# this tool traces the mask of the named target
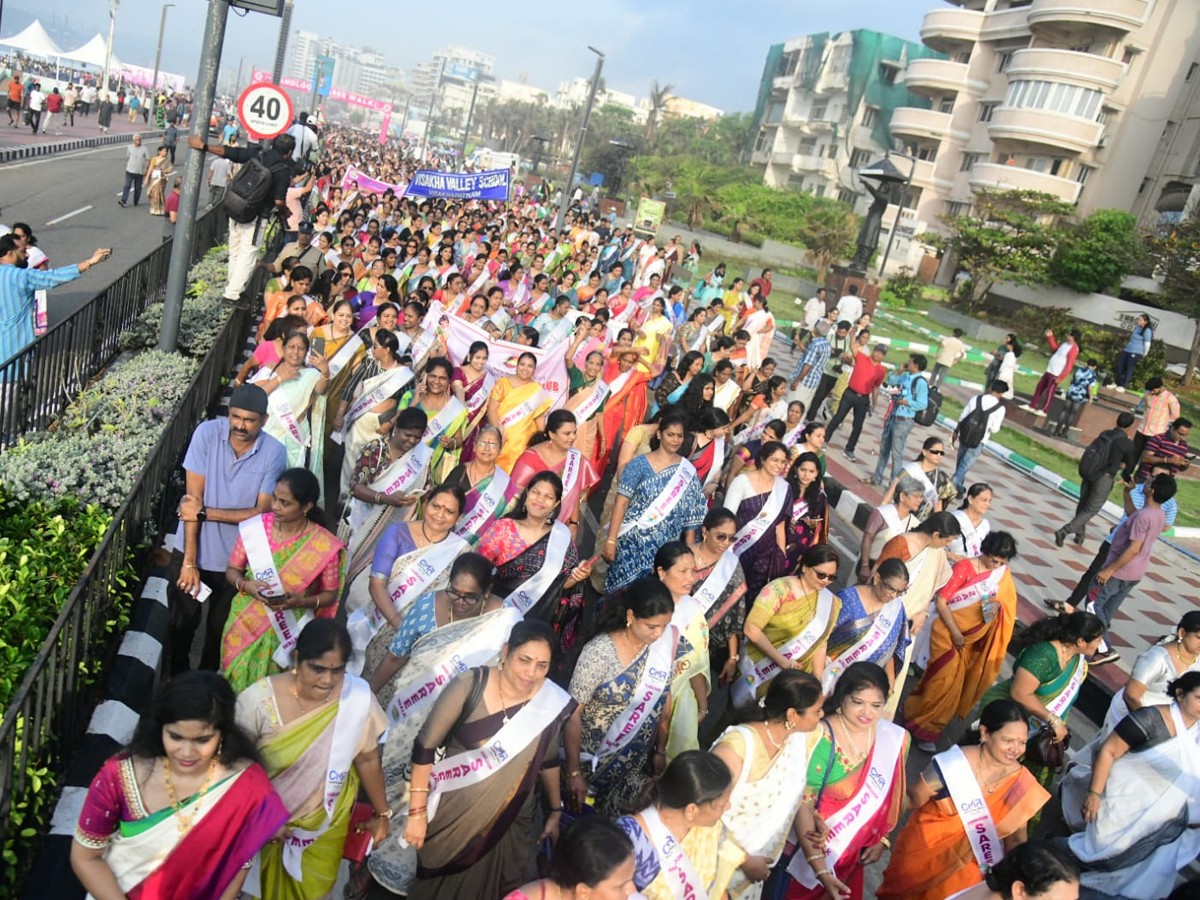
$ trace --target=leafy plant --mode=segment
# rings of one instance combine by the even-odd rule
[[[923,297],[925,285],[909,268],[903,267],[897,275],[890,278],[881,291],[881,299],[889,306],[912,307]]]
[[[1190,387],[1200,358],[1200,222],[1193,218],[1177,223],[1167,231],[1150,236],[1146,242],[1148,255],[1156,267],[1155,272],[1163,288],[1157,298],[1163,307],[1183,314],[1195,322],[1196,326],[1183,383],[1184,387]]]
[[[1142,252],[1135,216],[1122,210],[1099,210],[1077,224],[1065,228],[1049,267],[1049,275],[1053,282],[1084,293],[1110,293],[1118,289],[1123,278],[1135,267]]]

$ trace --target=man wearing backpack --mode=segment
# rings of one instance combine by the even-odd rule
[[[975,396],[965,405],[952,437],[951,445],[959,448],[953,482],[959,495],[965,494],[967,473],[982,453],[984,445],[1002,426],[1006,412],[1002,396],[1007,393],[1009,385],[1002,380],[993,380],[989,387],[989,391]]]
[[[930,392],[928,379],[925,375],[928,363],[923,354],[913,354],[906,365],[898,372],[888,376],[885,383],[890,386],[893,399],[886,415],[880,440],[879,458],[872,477],[863,481],[882,487],[885,483],[884,474],[890,459],[891,467],[889,482],[897,477],[904,463],[904,446],[916,422],[916,416],[929,406]]]
[[[1076,545],[1083,545],[1086,525],[1102,508],[1112,489],[1117,472],[1124,467],[1132,465],[1136,455],[1133,437],[1135,418],[1131,412],[1122,412],[1117,417],[1116,426],[1101,433],[1085,450],[1080,460],[1078,469],[1081,481],[1079,499],[1073,519],[1055,532],[1055,544],[1062,547],[1068,534],[1074,533]],[[1127,478],[1126,484],[1133,484]]]
[[[295,147],[295,138],[285,133],[274,138],[266,149],[256,145],[245,148],[208,144],[198,136],[191,136],[188,141],[189,147],[244,165],[227,187],[224,202],[229,219],[229,252],[228,277],[223,299],[232,303],[238,302],[258,260],[259,242],[264,219],[277,211],[287,217],[286,198],[292,172],[290,159]]]

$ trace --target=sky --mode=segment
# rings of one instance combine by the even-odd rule
[[[917,41],[921,20],[940,0],[754,0],[745,3],[728,0],[596,0],[586,3],[558,0],[518,0],[512,3],[460,0],[446,7],[433,3],[402,3],[397,0],[297,0],[292,26],[354,45],[369,44],[406,71],[445,44],[455,43],[495,56],[497,77],[523,81],[553,92],[561,82],[591,75],[595,58],[586,48],[589,43],[607,54],[603,75],[609,88],[645,97],[653,80],[672,85],[674,94],[731,111],[752,111],[767,49],[772,44],[809,33],[869,28]],[[97,33],[108,34],[108,3],[103,0],[19,0],[3,5],[0,34],[11,37],[36,15],[63,49],[72,49]],[[224,42],[222,74],[235,74],[240,60],[262,69],[272,69],[280,19],[254,12],[241,16],[231,9]],[[207,7],[205,0],[178,0],[168,12],[162,68],[195,81]],[[162,0],[119,0],[113,53],[125,62],[153,67]]]

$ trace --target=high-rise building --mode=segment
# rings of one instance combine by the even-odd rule
[[[940,60],[943,55],[920,44],[875,31],[863,29],[835,34],[821,33],[796,38],[769,48],[756,105],[752,163],[766,165],[764,183],[777,187],[796,187],[819,196],[837,197],[863,213],[872,199],[858,181],[857,171],[882,157],[891,148],[894,116],[899,107],[928,107],[929,101],[910,92],[901,78],[906,67],[917,60]]]
[[[981,188],[1038,190],[1075,204],[1080,215],[1107,208],[1131,210],[1146,222],[1161,212],[1178,213],[1197,179],[1200,119],[1200,5],[1193,0],[966,0],[927,12],[920,32],[923,42],[947,58],[911,60],[904,74],[909,89],[927,102],[895,111],[891,127],[915,161],[898,161],[898,168],[912,166],[916,219],[927,227],[939,227],[938,216],[969,211],[974,191]]]
[[[330,55],[336,60],[332,85],[335,89],[371,96],[377,93],[380,86],[400,80],[403,72],[389,64],[382,54],[368,47],[354,48],[326,38],[312,32],[296,31],[289,45],[289,59],[285,75],[310,82],[314,73],[317,56]]]

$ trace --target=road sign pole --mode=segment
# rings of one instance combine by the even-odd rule
[[[191,263],[199,198],[202,190],[206,154],[188,149],[185,153],[183,181],[167,279],[162,325],[158,348],[165,352],[175,352],[188,273]],[[229,6],[227,0],[209,0],[208,9],[191,121],[191,133],[207,142]]]

